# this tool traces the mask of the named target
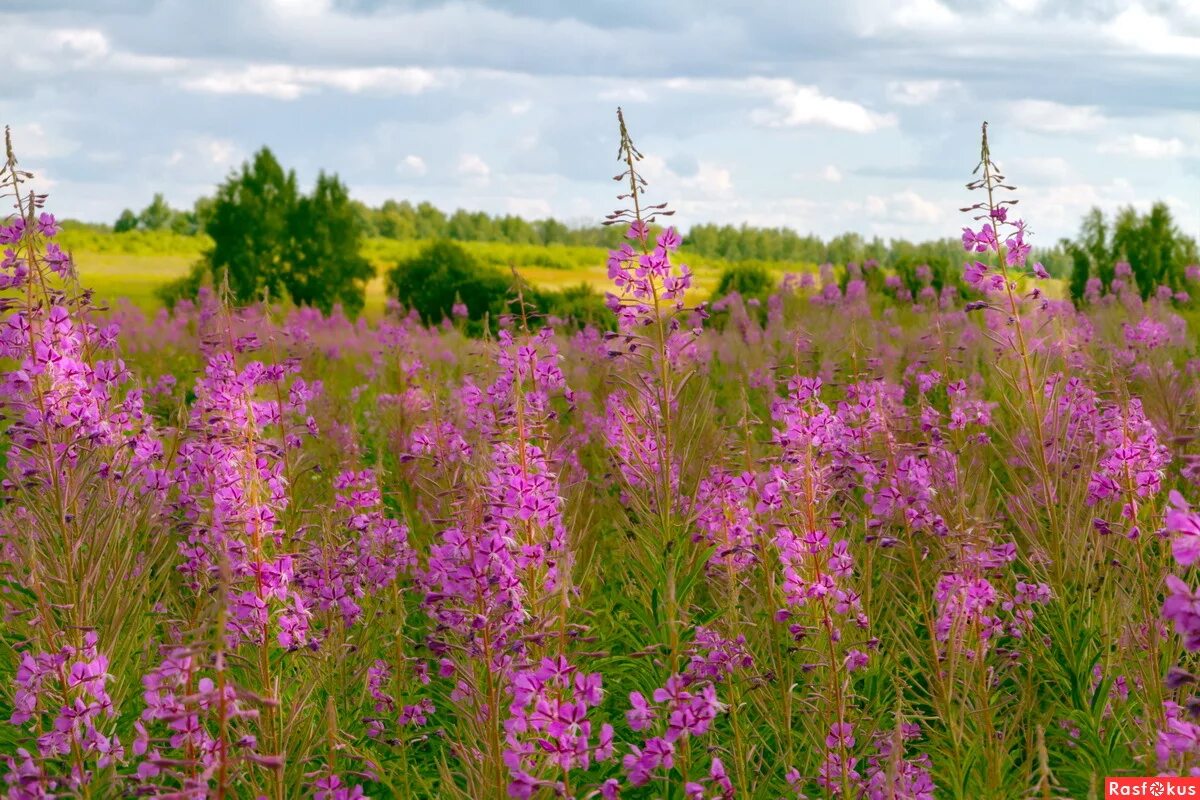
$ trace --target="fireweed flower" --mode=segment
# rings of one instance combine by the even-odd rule
[[[982,660],[1003,642],[1007,645],[1005,655],[1014,660],[1017,653],[1016,642],[1032,631],[1034,607],[1049,603],[1053,596],[1048,585],[1031,582],[1007,573],[1017,556],[1015,544],[1001,544],[988,547],[966,546],[962,549],[957,571],[942,574],[934,591],[938,614],[935,633],[938,641],[963,654],[968,661]]]
[[[150,590],[149,573],[168,568],[147,532],[160,529],[167,493],[163,445],[132,374],[117,351],[117,325],[101,319],[87,292],[78,289],[69,255],[53,240],[60,232],[53,215],[40,211],[46,197],[23,188],[30,175],[18,168],[10,139],[6,134],[6,159],[0,166],[0,196],[12,199],[16,215],[0,220],[0,287],[10,290],[0,301],[0,409],[5,419],[6,454],[0,489],[0,579],[4,584],[4,628],[9,642],[18,646],[11,721],[16,755],[5,755],[10,797],[47,797],[100,791],[125,753],[115,731],[116,708],[109,694],[111,643],[125,644],[140,616],[130,599]],[[152,552],[131,557],[140,547]]]
[[[346,784],[340,776],[332,773],[326,773],[317,778],[312,784],[313,796],[314,800],[368,800],[361,785],[356,784],[352,785]]]
[[[384,514],[382,497],[373,471],[365,470],[360,472],[346,471],[335,478],[334,487],[337,491],[334,506],[339,513],[342,536],[312,545],[308,552],[299,560],[295,580],[298,608],[338,612],[346,628],[358,622],[362,614],[361,599],[379,593],[412,572],[416,565],[416,556],[409,544],[407,527]],[[308,630],[297,628],[297,615],[287,615],[281,621],[280,643],[285,647],[301,646],[306,642],[298,635]]]
[[[875,753],[868,757],[863,792],[867,800],[932,800],[935,796],[935,786],[931,776],[932,763],[928,755],[920,755],[910,759],[904,757],[904,743],[920,737],[920,726],[913,724],[900,724],[894,734],[890,732],[882,732],[875,737]]]
[[[1160,491],[1163,473],[1171,457],[1168,449],[1159,443],[1156,428],[1145,416],[1140,400],[1132,398],[1124,408],[1111,406],[1102,409],[1095,434],[1102,456],[1088,483],[1087,503],[1093,505],[1110,500],[1121,501],[1119,516],[1127,537],[1137,539],[1141,533],[1138,521],[1141,501],[1154,496]]]
[[[1200,774],[1200,725],[1196,721],[1196,698],[1192,696],[1180,703],[1169,699],[1164,701],[1164,727],[1157,732],[1155,747],[1159,768],[1175,774]],[[1162,608],[1163,619],[1174,624],[1175,632],[1181,637],[1185,652],[1200,651],[1200,596],[1187,581],[1173,574],[1166,577],[1166,596]],[[1181,572],[1198,560],[1195,541],[1200,530],[1200,517],[1177,492],[1172,491],[1169,498],[1170,504],[1165,515],[1165,530],[1171,541],[1173,556]],[[1196,683],[1196,677],[1185,669],[1173,668],[1167,673],[1166,690],[1182,693]]]
[[[108,692],[109,664],[107,657],[98,650],[99,637],[90,631],[82,635],[82,647],[66,646],[54,653],[21,652],[14,678],[13,711],[8,723],[37,733],[35,750],[21,749],[16,756],[5,756],[6,781],[11,787],[9,796],[15,798],[54,797],[60,789],[77,793],[93,781],[95,771],[106,769],[124,761],[125,749],[114,730],[117,711]]]
[[[1162,611],[1163,617],[1174,624],[1176,632],[1183,638],[1185,648],[1190,651],[1200,650],[1200,595],[1184,580],[1171,574],[1166,580],[1167,594]],[[1197,551],[1195,543],[1200,527],[1200,515],[1193,511],[1177,492],[1172,492],[1170,498],[1171,505],[1166,514],[1166,529],[1171,538],[1172,552],[1178,565],[1183,568],[1195,563]]]
[[[225,588],[229,601],[228,634],[231,647],[245,641],[263,646],[272,636],[272,617],[277,626],[274,636],[282,647],[304,646],[310,613],[305,596],[294,591],[295,561],[293,553],[270,553],[285,542],[281,519],[289,503],[286,452],[300,447],[302,437],[316,431],[312,419],[306,416],[306,404],[316,391],[299,378],[285,388],[286,375],[297,370],[295,363],[269,366],[254,360],[239,369],[235,356],[258,347],[253,337],[237,337],[229,330],[224,335],[233,343],[213,348],[203,377],[197,381],[188,437],[180,447],[174,479],[179,491],[175,514],[181,521],[181,572],[198,587],[219,581],[225,563],[234,583]]]
[[[646,739],[641,746],[632,746],[622,761],[629,783],[635,787],[647,784],[660,772],[667,772],[674,766],[677,749],[683,746],[688,739],[703,736],[709,732],[718,714],[727,708],[719,701],[715,686],[709,681],[692,682],[692,678],[682,674],[673,674],[664,685],[652,693],[653,706],[639,693],[631,693],[630,698],[633,707],[627,716],[632,727],[636,723],[641,731],[656,730],[660,734]]]
[[[536,669],[521,670],[514,673],[508,687],[512,700],[504,726],[506,734],[504,761],[512,774],[507,793],[512,797],[530,798],[538,787],[557,784],[554,778],[538,778],[539,774],[559,776],[567,783],[573,770],[589,770],[593,762],[603,762],[612,758],[614,733],[611,725],[604,723],[594,730],[587,712],[598,705],[603,697],[601,675],[579,672],[562,656],[544,659]]]
[[[219,786],[222,792],[235,775],[243,775],[252,765],[275,766],[279,758],[260,755],[257,735],[262,699],[235,686],[229,677],[220,650],[211,658],[189,648],[174,648],[164,652],[161,663],[143,677],[145,707],[135,727],[136,735],[130,748],[138,763],[131,778],[139,787],[139,793],[154,796],[205,798]]]

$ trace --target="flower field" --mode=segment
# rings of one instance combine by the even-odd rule
[[[1200,599],[1190,567],[1200,558],[1200,445],[1195,434],[1200,401],[1199,318],[1184,288],[1156,286],[1145,300],[1122,263],[1108,287],[1095,281],[1080,308],[1050,292],[1013,194],[983,140],[980,165],[963,164],[963,283],[936,285],[926,269],[912,285],[868,262],[786,277],[763,303],[732,295],[700,304],[666,205],[638,175],[640,155],[622,126],[619,224],[628,236],[606,259],[611,331],[529,315],[515,283],[508,314],[474,338],[456,318],[432,326],[393,304],[370,321],[279,306],[232,307],[218,290],[160,312],[103,309],[57,243],[58,223],[10,151],[0,190],[13,207],[0,228],[4,454],[0,538],[0,772],[8,798],[687,798],[1103,798],[1105,777],[1193,773],[1200,765],[1193,651],[1200,649]]]

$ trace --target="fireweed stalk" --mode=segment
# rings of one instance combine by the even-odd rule
[[[551,434],[559,397],[569,411],[573,398],[559,366],[553,329],[546,327],[531,335],[524,299],[518,292],[519,316],[501,323],[519,322],[519,331],[501,328],[493,352],[499,375],[486,389],[466,382],[458,398],[484,441],[479,453],[491,459],[478,491],[483,500],[479,521],[445,532],[430,561],[426,602],[440,623],[437,650],[443,654],[441,673],[458,683],[450,698],[468,718],[455,745],[466,758],[481,762],[478,771],[468,770],[468,787],[474,797],[481,791],[523,798],[555,792],[572,798],[586,786],[589,766],[611,758],[613,730],[607,723],[595,731],[587,713],[602,700],[602,676],[578,670],[569,659],[571,643],[581,630],[569,620],[573,595],[572,558],[564,522],[558,478],[562,454]],[[502,570],[488,575],[479,559],[485,555],[489,570]]]
[[[1162,609],[1163,619],[1172,623],[1188,659],[1187,665],[1172,667],[1167,674],[1164,687],[1176,698],[1164,702],[1164,721],[1157,735],[1156,746],[1157,766],[1167,774],[1200,775],[1200,725],[1196,721],[1200,699],[1194,693],[1199,680],[1195,674],[1195,653],[1200,650],[1200,593],[1185,578],[1200,558],[1200,516],[1178,492],[1172,491],[1165,517],[1165,528],[1170,538],[1172,554],[1179,574],[1169,574],[1166,579],[1166,596]]]
[[[519,662],[505,691],[511,696],[503,757],[511,778],[507,788],[510,796],[525,798],[549,790],[572,798],[587,781],[585,774],[592,764],[608,760],[612,755],[613,728],[606,723],[598,729],[596,744],[588,710],[598,706],[603,696],[601,674],[582,671],[570,662],[571,642],[582,630],[569,622],[575,588],[573,582],[574,560],[564,520],[558,476],[562,469],[561,444],[552,438],[552,424],[559,416],[552,400],[560,394],[569,412],[575,399],[565,383],[551,326],[530,335],[529,316],[518,275],[517,280],[517,338],[508,329],[499,332],[497,354],[501,377],[488,389],[492,450],[495,467],[489,477],[493,505],[520,549],[530,615],[524,663]]]
[[[88,797],[109,783],[125,752],[111,722],[119,711],[109,692],[122,696],[107,673],[113,656],[126,663],[136,649],[141,617],[136,608],[161,590],[165,543],[150,534],[161,514],[166,491],[163,444],[143,407],[141,391],[131,387],[132,375],[116,352],[117,326],[96,324],[90,294],[79,288],[70,256],[54,241],[60,227],[52,214],[42,211],[46,197],[24,189],[32,174],[19,169],[10,134],[6,129],[4,162],[0,169],[0,196],[12,200],[15,212],[0,223],[0,287],[3,291],[0,354],[7,362],[0,391],[8,444],[3,477],[4,506],[0,513],[0,576],[7,588],[3,601],[6,637],[17,649],[12,724],[37,741],[7,759],[10,797],[44,797],[63,791]]]
[[[687,409],[683,394],[695,371],[688,368],[707,310],[687,308],[684,297],[692,285],[692,273],[686,265],[674,265],[672,255],[682,242],[677,230],[666,227],[654,237],[651,226],[659,218],[673,214],[664,203],[649,205],[643,200],[646,183],[637,166],[643,157],[631,140],[622,111],[618,109],[619,140],[618,157],[624,170],[613,179],[629,186],[618,198],[632,204],[607,215],[604,225],[625,225],[627,242],[609,253],[608,272],[616,290],[605,295],[608,308],[617,316],[617,331],[606,334],[610,354],[625,368],[613,375],[620,385],[606,399],[604,436],[624,485],[623,497],[635,535],[639,589],[649,604],[652,596],[662,597],[663,609],[651,608],[656,636],[665,626],[666,672],[671,676],[679,675],[690,611],[690,592],[705,563],[703,549],[690,546],[690,516],[705,457],[694,450],[701,436],[694,413],[703,405],[699,400]],[[686,783],[692,762],[686,737],[676,757],[662,758],[656,766],[675,768]]]
[[[266,700],[261,728],[274,760],[261,762],[268,767],[267,783],[274,798],[284,797],[283,729],[277,709],[280,687],[271,662],[274,648],[290,650],[307,645],[310,611],[308,599],[294,588],[295,556],[286,550],[289,536],[281,521],[289,502],[289,483],[286,475],[287,453],[301,446],[301,433],[315,434],[315,426],[304,410],[313,393],[304,381],[296,379],[285,393],[280,386],[299,366],[293,362],[270,365],[252,360],[239,367],[238,358],[261,347],[256,334],[238,334],[232,316],[225,313],[216,328],[204,335],[208,360],[204,375],[196,383],[188,434],[181,446],[174,479],[179,491],[175,514],[180,523],[182,570],[202,598],[215,589],[224,595],[224,629],[216,632],[233,654],[252,647],[255,651],[257,692]]]
[[[834,491],[832,475],[833,462],[844,447],[847,431],[843,420],[820,400],[821,380],[813,378],[796,378],[789,382],[787,397],[776,401],[772,412],[777,424],[774,437],[780,453],[766,475],[760,491],[758,511],[771,516],[772,545],[782,573],[779,588],[781,601],[775,619],[797,645],[806,644],[818,661],[805,669],[819,669],[827,681],[824,698],[833,711],[824,744],[826,753],[818,771],[817,784],[830,795],[849,797],[861,780],[854,751],[850,673],[867,665],[870,656],[863,650],[851,647],[845,636],[847,622],[864,631],[870,623],[861,609],[861,596],[852,584],[853,562],[847,539],[834,541],[831,532],[843,526],[843,520],[831,507]],[[798,792],[801,776],[793,771],[788,780]],[[791,677],[782,688],[791,695]],[[787,676],[794,674],[788,658]],[[792,727],[790,710],[785,725]],[[789,738],[788,755],[794,758]]]
[[[628,192],[617,198],[631,201],[632,207],[610,213],[604,224],[626,224],[629,242],[609,253],[608,270],[617,292],[606,295],[608,306],[617,316],[618,331],[608,335],[613,356],[629,357],[641,370],[609,399],[607,436],[639,512],[655,521],[655,557],[665,558],[665,609],[669,666],[676,672],[686,622],[678,591],[679,563],[689,552],[681,535],[683,526],[679,516],[680,464],[676,447],[678,432],[673,429],[677,420],[679,393],[688,376],[676,372],[679,354],[699,330],[683,330],[684,295],[691,285],[691,272],[685,265],[674,267],[670,257],[682,241],[673,228],[664,229],[651,246],[651,224],[659,217],[674,213],[663,204],[642,206],[646,183],[636,169],[642,157],[630,138],[622,112],[617,110],[620,134],[619,157],[625,169],[615,180],[628,182]]]
[[[1040,484],[1039,504],[1043,507],[1047,522],[1045,534],[1035,541],[1050,555],[1052,568],[1061,575],[1066,567],[1062,541],[1063,530],[1057,509],[1058,496],[1046,456],[1046,439],[1043,427],[1044,399],[1040,388],[1045,380],[1038,375],[1038,354],[1036,344],[1030,341],[1022,309],[1027,299],[1037,300],[1042,295],[1036,287],[1025,299],[1018,294],[1017,277],[1025,268],[1031,252],[1025,220],[1009,220],[1009,213],[1018,200],[1001,198],[1001,192],[1014,190],[992,159],[985,122],[982,127],[980,160],[974,171],[978,177],[967,185],[968,190],[985,192],[986,199],[965,209],[969,213],[980,212],[973,219],[983,222],[980,228],[964,227],[962,234],[963,247],[969,253],[986,254],[995,264],[977,260],[965,266],[965,281],[985,293],[1000,292],[1005,302],[1006,327],[997,335],[996,343],[1016,357],[1018,376],[1008,376],[1023,397],[1018,413],[1028,426],[1031,439],[1028,444]],[[1030,267],[1036,279],[1043,279],[1049,276],[1039,262]],[[982,306],[990,308],[990,301],[984,300]]]
[[[725,602],[724,613],[708,627],[697,627],[695,634],[696,646],[708,642],[710,653],[717,652],[729,666],[718,678],[727,681],[729,695],[728,712],[732,737],[730,758],[735,780],[732,784],[746,794],[752,791],[751,731],[747,726],[749,708],[743,708],[744,684],[755,662],[747,647],[746,626],[757,618],[753,594],[759,587],[763,570],[761,547],[764,535],[763,526],[755,515],[756,475],[748,470],[737,476],[716,466],[707,478],[700,482],[696,496],[695,524],[697,531],[692,538],[711,547],[706,573],[713,602]]]

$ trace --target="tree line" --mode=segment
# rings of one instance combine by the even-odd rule
[[[376,209],[354,200],[337,176],[321,172],[310,194],[300,191],[293,170],[286,170],[265,146],[221,184],[213,196],[198,199],[191,210],[173,209],[159,193],[143,211],[123,210],[112,230],[167,230],[187,234],[207,234],[214,243],[206,258],[187,277],[163,290],[167,303],[196,292],[205,280],[226,285],[238,301],[282,296],[328,311],[337,303],[353,315],[362,308],[366,284],[375,273],[359,252],[363,237],[376,236],[403,240],[504,242],[512,244],[617,246],[623,231],[603,226],[571,226],[554,219],[535,220],[461,210],[448,214],[429,203],[388,200]],[[1185,267],[1198,261],[1196,242],[1181,232],[1164,203],[1157,203],[1146,213],[1124,208],[1109,221],[1098,208],[1084,217],[1079,234],[1033,254],[1053,276],[1068,280],[1073,298],[1083,300],[1090,277],[1110,285],[1117,261],[1128,261],[1143,297],[1160,285],[1182,288]],[[893,271],[916,290],[917,266],[929,265],[935,284],[955,282],[965,257],[959,240],[949,239],[915,243],[847,233],[826,240],[785,228],[698,224],[685,233],[684,246],[693,257],[708,257],[749,264],[785,261],[842,265],[869,262]],[[449,275],[462,266],[462,255],[442,247],[433,254],[458,259],[456,270],[432,272]],[[390,287],[404,285],[392,275]]]
[[[1098,280],[1104,291],[1109,290],[1116,276],[1117,264],[1124,262],[1129,265],[1135,287],[1143,298],[1147,298],[1160,286],[1167,286],[1174,290],[1183,289],[1186,282],[1185,267],[1200,263],[1196,241],[1182,232],[1165,203],[1157,202],[1146,212],[1140,213],[1131,207],[1123,208],[1110,218],[1094,207],[1085,217],[1075,239],[1064,239],[1060,244],[1072,260],[1069,285],[1072,298],[1078,301],[1085,299],[1089,280]]]

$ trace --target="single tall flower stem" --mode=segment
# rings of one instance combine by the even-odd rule
[[[741,723],[741,692],[736,676],[730,674],[730,696],[729,711],[730,723],[734,739],[733,757],[738,789],[744,792],[750,791],[746,775],[747,758]],[[735,631],[740,624],[740,613],[741,603],[734,563],[734,553],[726,555],[726,570],[728,599],[729,623]],[[730,539],[726,534],[726,540]]]
[[[1150,730],[1162,729],[1166,723],[1162,694],[1161,676],[1159,672],[1161,665],[1159,638],[1158,604],[1150,588],[1161,578],[1150,574],[1144,555],[1145,543],[1150,537],[1140,534],[1132,543],[1136,558],[1138,586],[1147,638],[1147,657],[1143,662],[1148,666],[1143,682],[1148,695],[1146,716],[1150,719]],[[1141,504],[1137,501],[1136,479],[1132,473],[1129,461],[1125,460],[1123,467],[1126,486],[1127,504],[1131,512],[1130,526],[1140,531],[1140,518]],[[1129,398],[1122,398],[1122,422],[1123,440],[1130,441],[1128,408]],[[1148,758],[1155,758],[1153,736],[1148,736]]]
[[[669,661],[671,673],[677,672],[680,646],[680,612],[677,594],[677,553],[672,516],[673,503],[671,481],[674,459],[672,448],[672,398],[666,330],[657,283],[652,277],[650,282],[653,300],[659,380],[658,395],[655,399],[662,417],[662,446],[659,450],[658,463],[657,508],[660,526],[667,549],[667,607],[669,642]],[[636,218],[640,222],[642,218],[637,190],[633,194]],[[649,253],[644,238],[639,240],[644,255]],[[627,154],[629,169],[633,169],[632,154]]]
[[[1045,436],[1042,419],[1042,405],[1034,380],[1032,358],[1025,336],[1019,301],[1015,293],[1015,286],[1007,268],[1004,246],[999,233],[999,221],[997,211],[1001,207],[994,196],[1000,177],[994,172],[987,137],[987,123],[982,130],[981,159],[984,186],[987,194],[988,223],[994,231],[995,249],[1016,336],[1017,352],[1021,365],[1023,385],[1036,439],[1034,443],[1049,527],[1047,539],[1053,549],[1053,566],[1060,578],[1064,567],[1062,563],[1061,534],[1049,466],[1045,452]]]
[[[844,743],[844,737],[840,726],[846,724],[846,704],[843,692],[840,661],[837,652],[834,627],[827,596],[823,594],[819,597],[820,603],[821,621],[825,629],[829,655],[830,686],[834,695],[836,719],[839,729],[838,743],[841,797],[850,798],[849,765],[849,756]],[[817,529],[817,523],[813,456],[811,443],[805,451],[805,508],[808,531],[814,533]],[[811,564],[814,574],[814,583],[820,583],[823,579],[818,553],[811,553]]]
[[[218,729],[217,756],[218,762],[216,795],[219,800],[225,800],[228,782],[229,733],[227,699],[227,679],[225,667],[225,647],[227,619],[227,599],[231,579],[227,554],[222,553],[220,568],[222,581],[215,632],[214,653],[214,665],[217,673],[218,711]]]
[[[67,582],[74,590],[72,606],[77,632],[87,623],[81,595],[81,581],[75,579],[77,546],[71,541],[60,462],[55,453],[55,447],[50,431],[43,388],[40,380],[33,375],[31,385],[37,405],[47,470],[51,482],[58,527],[62,534],[64,549],[67,555]],[[27,210],[23,200],[10,138],[6,129],[6,138],[8,186],[15,200],[18,216],[26,222],[26,229],[20,240],[25,250],[25,257],[29,267],[30,280],[26,281],[26,302],[24,307],[28,324],[28,346],[31,363],[36,363],[37,353],[33,323],[35,275],[43,298],[48,296],[38,252],[34,245],[33,223],[34,199],[31,194]],[[53,649],[55,636],[51,611],[39,588],[38,593],[47,629],[51,631],[45,638],[47,649]]]

